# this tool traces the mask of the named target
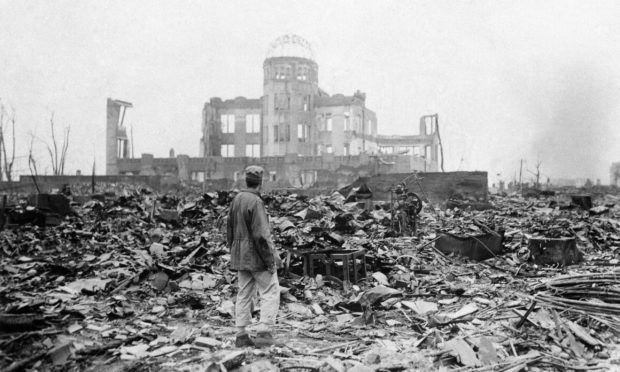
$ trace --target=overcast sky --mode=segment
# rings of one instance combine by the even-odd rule
[[[357,88],[367,93],[367,105],[377,113],[380,134],[417,134],[419,116],[438,112],[446,159],[446,170],[488,170],[491,179],[512,179],[522,157],[531,172],[539,160],[544,177],[588,177],[608,183],[610,163],[620,160],[620,1],[291,1],[8,1],[0,0],[0,99],[17,110],[18,157],[27,155],[31,133],[38,138],[34,144],[41,172],[51,172],[43,141],[49,138],[48,116],[54,111],[58,126],[71,125],[71,141],[67,165],[71,174],[78,168],[88,173],[96,156],[98,173],[105,172],[105,106],[107,97],[130,101],[136,106],[128,111],[126,122],[134,127],[135,156],[148,152],[163,158],[172,147],[178,153],[198,156],[202,105],[211,97],[260,97],[262,90],[262,65],[269,43],[283,34],[294,33],[311,41],[317,56],[320,86],[329,93],[352,94]],[[17,166],[27,174],[25,160]]]

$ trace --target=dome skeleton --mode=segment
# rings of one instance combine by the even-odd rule
[[[314,52],[310,43],[300,36],[292,34],[288,34],[280,37],[271,43],[267,51],[267,58],[282,57],[299,57],[309,59],[314,61],[315,59]]]

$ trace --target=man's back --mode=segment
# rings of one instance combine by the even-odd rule
[[[266,270],[273,265],[273,253],[270,246],[270,230],[268,220],[263,203],[258,193],[253,190],[244,190],[237,195],[232,201],[228,218],[227,240],[231,253],[231,270],[261,271]]]

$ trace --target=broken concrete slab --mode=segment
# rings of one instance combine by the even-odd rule
[[[488,172],[420,172],[418,180],[408,179],[406,186],[409,190],[418,193],[421,189],[430,203],[443,205],[448,200],[467,200],[471,203],[476,202],[483,204],[488,201]],[[404,179],[411,175],[410,173],[395,173],[393,174],[383,174],[370,177],[361,177],[349,185],[340,189],[340,193],[348,196],[352,189],[366,184],[368,188],[372,190],[374,200],[389,200],[392,186],[399,183]]]
[[[566,237],[562,238],[549,238],[529,237],[528,247],[530,252],[531,258],[535,263],[543,265],[550,265],[559,264],[563,266],[577,263],[583,261],[583,253],[577,248],[575,238],[570,238]]]

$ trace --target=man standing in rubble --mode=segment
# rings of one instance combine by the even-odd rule
[[[267,214],[259,192],[262,184],[264,170],[258,166],[249,166],[245,171],[247,189],[241,191],[232,201],[228,218],[227,235],[227,242],[231,252],[230,269],[238,272],[238,291],[236,305],[236,318],[237,334],[235,344],[238,347],[255,346],[260,347],[269,346],[275,343],[272,333],[279,307],[280,291],[276,268],[276,253],[274,245],[271,239],[271,233]],[[252,341],[248,334],[246,327],[251,323],[251,310],[253,298],[256,293],[257,288],[260,296],[260,322],[258,326],[256,339]]]

